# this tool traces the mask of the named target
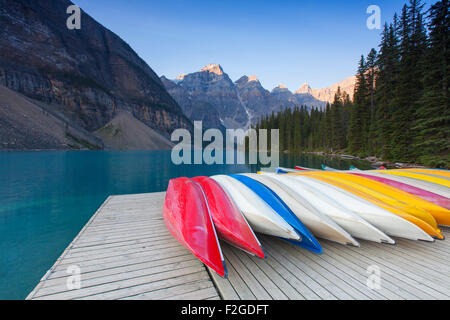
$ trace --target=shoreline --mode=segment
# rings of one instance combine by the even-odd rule
[[[329,153],[321,151],[313,151],[311,152],[302,152],[308,154],[313,154],[318,156],[331,157],[338,157],[342,159],[349,160],[357,160],[366,161],[370,163],[372,167],[377,167],[384,166],[387,168],[427,168],[421,164],[413,163],[390,162],[374,156],[369,156],[364,158],[357,156],[338,153]]]

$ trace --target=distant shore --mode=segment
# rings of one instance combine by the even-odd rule
[[[381,159],[374,156],[362,157],[340,153],[329,153],[321,151],[315,151],[313,152],[302,152],[308,154],[312,154],[320,156],[337,157],[344,159],[353,160],[359,160],[368,161],[371,165],[373,167],[377,168],[383,166],[387,168],[426,168],[420,164],[410,163],[392,162]]]

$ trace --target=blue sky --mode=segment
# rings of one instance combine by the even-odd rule
[[[98,21],[124,39],[158,74],[173,78],[182,73],[195,72],[208,63],[220,63],[233,81],[244,75],[257,75],[264,87],[269,90],[281,83],[293,91],[306,81],[314,88],[327,87],[355,73],[360,55],[365,54],[373,47],[378,47],[381,30],[369,30],[365,24],[369,15],[365,12],[369,5],[376,5],[380,6],[382,25],[386,21],[390,22],[395,11],[399,13],[406,0],[349,0],[345,1],[313,0],[274,1],[234,0],[221,1],[179,0],[74,0],[74,2]]]

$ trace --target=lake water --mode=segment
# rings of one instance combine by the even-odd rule
[[[141,151],[125,152],[89,151],[83,152],[75,151],[65,152],[0,152],[0,299],[24,299],[106,198],[110,195],[157,192],[165,190],[170,179],[183,176],[211,175],[225,173],[256,172],[260,167],[243,165],[187,165],[176,166],[171,163],[170,151]],[[317,168],[323,163],[335,168],[346,169],[352,164],[362,169],[369,168],[366,162],[332,159],[310,155],[293,154],[282,154],[280,164],[286,167],[303,166]]]

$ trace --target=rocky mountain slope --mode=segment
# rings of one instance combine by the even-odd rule
[[[80,30],[69,30],[66,26],[66,8],[73,3],[67,0],[0,0],[0,84],[42,103],[42,108],[51,108],[51,112],[64,119],[70,125],[91,133],[103,127],[118,114],[125,111],[144,124],[166,135],[177,128],[191,128],[192,124],[182,111],[177,103],[167,92],[162,82],[153,70],[122,40],[116,35],[102,26],[83,11]],[[53,147],[55,143],[51,143],[44,147]],[[1,143],[7,138],[1,135]],[[41,124],[34,123],[35,128]]]
[[[34,101],[14,91],[0,85],[0,149],[18,150],[53,149],[104,149],[103,141],[84,129],[68,123],[65,118],[53,113],[42,106],[39,101]]]
[[[223,70],[221,66],[216,64],[209,64],[197,72],[181,75],[174,81],[162,78],[167,90],[182,107],[191,120],[201,120],[205,116],[204,111],[210,112],[210,115],[206,115],[210,124],[217,124],[217,119],[223,125],[228,128],[240,128],[248,125],[249,119],[245,106],[241,100],[237,87],[229,77]],[[204,112],[197,112],[199,107]]]
[[[168,91],[181,107],[187,116],[192,120],[203,120],[205,127],[216,127],[219,122],[228,128],[246,128],[250,124],[254,124],[263,116],[272,112],[276,112],[283,108],[292,108],[296,106],[304,105],[310,107],[323,108],[327,103],[317,99],[309,93],[293,93],[283,85],[278,86],[270,92],[263,87],[256,76],[242,76],[234,84],[219,64],[209,64],[198,72],[180,75],[175,80],[170,80],[163,76],[161,79]],[[206,109],[209,114],[204,114]]]
[[[175,82],[168,79],[162,75],[161,80],[164,85],[165,85],[166,89],[181,107],[185,115],[192,121],[202,121],[205,128],[217,128],[224,130],[225,128],[222,123],[219,115],[219,111],[210,103],[202,100],[200,95],[192,95],[187,89]],[[206,96],[204,100],[208,100]]]
[[[157,150],[170,149],[174,146],[168,139],[138,120],[129,112],[121,112],[114,117],[109,123],[95,132],[95,135],[101,139],[105,144],[106,148],[117,150]]]
[[[356,81],[356,76],[351,76],[327,88],[315,89],[311,88],[308,83],[304,83],[294,94],[309,94],[318,100],[327,102],[332,103],[334,99],[334,95],[336,94],[338,88],[340,87],[341,91],[348,93],[351,100],[353,97]]]

